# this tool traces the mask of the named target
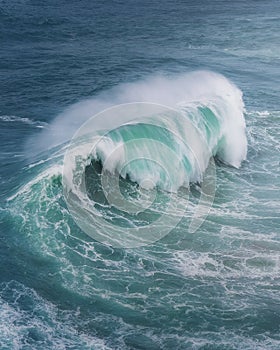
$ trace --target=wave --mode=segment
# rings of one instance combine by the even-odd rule
[[[146,188],[158,187],[168,191],[176,191],[182,186],[188,186],[190,182],[200,182],[212,156],[216,156],[224,162],[237,168],[246,157],[247,143],[243,110],[242,92],[222,76],[207,72],[200,72],[171,80],[162,78],[128,87],[122,87],[118,101],[131,100],[137,96],[142,100],[153,97],[153,101],[161,102],[166,101],[170,106],[140,102],[136,103],[123,104],[110,108],[88,120],[73,137],[69,153],[65,159],[67,171],[72,168],[69,182],[81,175],[79,163],[78,167],[76,161],[79,156],[83,158],[84,164],[90,158],[101,162],[104,169],[112,173],[117,172],[122,178],[128,178]],[[161,86],[160,95],[157,89]]]
[[[36,145],[36,150],[43,150],[69,141],[75,132],[79,135],[89,133],[89,127],[91,134],[87,140],[88,146],[81,151],[80,143],[77,152],[86,152],[87,148],[91,154],[81,154],[85,160],[91,157],[102,162],[106,169],[112,172],[116,171],[124,178],[128,177],[133,181],[148,187],[156,186],[168,190],[176,190],[181,186],[188,185],[190,181],[200,181],[211,157],[216,156],[224,162],[235,167],[239,167],[242,161],[246,158],[247,142],[245,131],[245,123],[243,114],[244,106],[242,99],[242,93],[236,86],[221,75],[211,72],[202,71],[182,75],[175,78],[168,78],[160,76],[152,77],[143,81],[119,86],[93,99],[81,102],[71,107],[56,118],[49,128],[33,141]],[[90,117],[99,113],[103,110],[107,110],[92,121]],[[169,181],[166,177],[166,171],[169,175]],[[102,129],[102,140],[100,135]]]
[[[43,130],[40,136],[33,139],[34,145],[31,150],[45,150],[47,159],[45,163],[40,159],[28,168],[35,176],[19,193],[32,192],[32,199],[36,200],[37,194],[33,193],[33,185],[40,183],[40,187],[45,187],[49,180],[53,181],[63,187],[64,200],[72,217],[82,230],[98,241],[114,246],[134,247],[153,242],[163,237],[180,222],[182,218],[189,215],[190,220],[189,231],[194,232],[202,224],[209,211],[215,192],[215,180],[213,156],[234,167],[239,167],[246,156],[247,142],[243,112],[244,108],[241,91],[223,76],[209,72],[196,72],[174,78],[154,77],[141,82],[122,85],[91,100],[82,102],[71,107],[51,123],[48,129]],[[195,198],[193,208],[188,200],[190,183],[201,182],[199,204]]]

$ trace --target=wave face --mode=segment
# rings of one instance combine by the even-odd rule
[[[245,132],[245,125],[242,112],[242,100],[236,101],[241,102],[237,113],[233,113],[232,109],[237,109],[235,105],[231,108],[223,98],[217,99],[217,101],[199,102],[180,106],[180,112],[169,110],[158,106],[144,105],[129,106],[125,105],[110,111],[107,119],[116,114],[121,115],[124,109],[130,108],[130,115],[141,114],[147,109],[151,116],[142,117],[143,121],[138,121],[136,117],[112,130],[106,132],[105,136],[97,139],[91,156],[96,160],[100,160],[106,170],[120,174],[124,178],[128,178],[144,187],[151,185],[170,191],[175,191],[182,186],[189,186],[189,182],[200,182],[209,162],[210,157],[216,156],[223,162],[238,168],[246,156],[247,143]]]

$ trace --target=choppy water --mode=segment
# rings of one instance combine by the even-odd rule
[[[280,28],[279,1],[199,1],[162,1],[66,2],[0,1],[1,81],[0,120],[0,254],[2,266],[0,277],[0,349],[280,349],[280,276],[279,272],[280,232],[280,165],[279,38]],[[122,192],[139,203],[153,192],[157,199],[149,212],[129,214],[112,208],[101,193],[100,162],[122,142],[139,139],[130,149],[130,156],[152,155],[156,147],[147,143],[147,139],[167,145],[175,134],[184,138],[184,122],[176,120],[176,127],[164,121],[159,132],[146,125],[127,126],[108,135],[110,141],[100,144],[96,153],[87,164],[85,178],[87,194],[95,204],[95,213],[106,219],[105,229],[112,223],[123,232],[129,227],[151,223],[164,213],[168,199],[172,198],[172,205],[163,223],[170,233],[154,243],[134,248],[116,248],[105,245],[95,240],[103,225],[97,224],[90,237],[81,230],[70,214],[65,198],[65,171],[63,177],[63,161],[68,142],[80,125],[95,113],[113,105],[127,102],[161,103],[173,108],[179,106],[185,117],[198,124],[208,148],[198,160],[200,170],[204,171],[211,153],[217,154],[215,170],[216,194],[209,215],[195,233],[189,233],[190,220],[198,206],[200,187],[193,183],[188,199],[182,194],[181,186],[199,179],[201,175],[180,141],[171,147],[182,161],[183,168],[169,169],[170,161],[167,157],[155,158],[173,175],[168,180],[154,164],[143,162],[125,169],[120,180]],[[157,188],[143,190],[137,185],[148,175]],[[113,169],[121,168],[122,152],[117,152]],[[192,143],[191,149],[204,150],[203,146]],[[176,226],[171,219],[177,216],[182,219]],[[246,139],[243,134],[243,114],[246,124]]]

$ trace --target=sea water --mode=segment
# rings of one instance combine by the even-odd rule
[[[0,172],[0,349],[280,349],[280,291],[279,258],[280,246],[279,161],[280,141],[279,62],[280,7],[278,1],[93,1],[0,1],[1,83],[0,118],[1,165]],[[198,212],[204,193],[208,173],[213,180],[207,201],[207,210]],[[114,200],[121,193],[126,202]],[[74,136],[87,136],[79,143]]]

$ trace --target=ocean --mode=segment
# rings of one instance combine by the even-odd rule
[[[0,349],[113,349],[214,349],[280,349],[280,344],[280,102],[279,97],[280,65],[280,2],[276,0],[152,1],[106,1],[0,0],[0,141],[1,145],[0,160]]]

